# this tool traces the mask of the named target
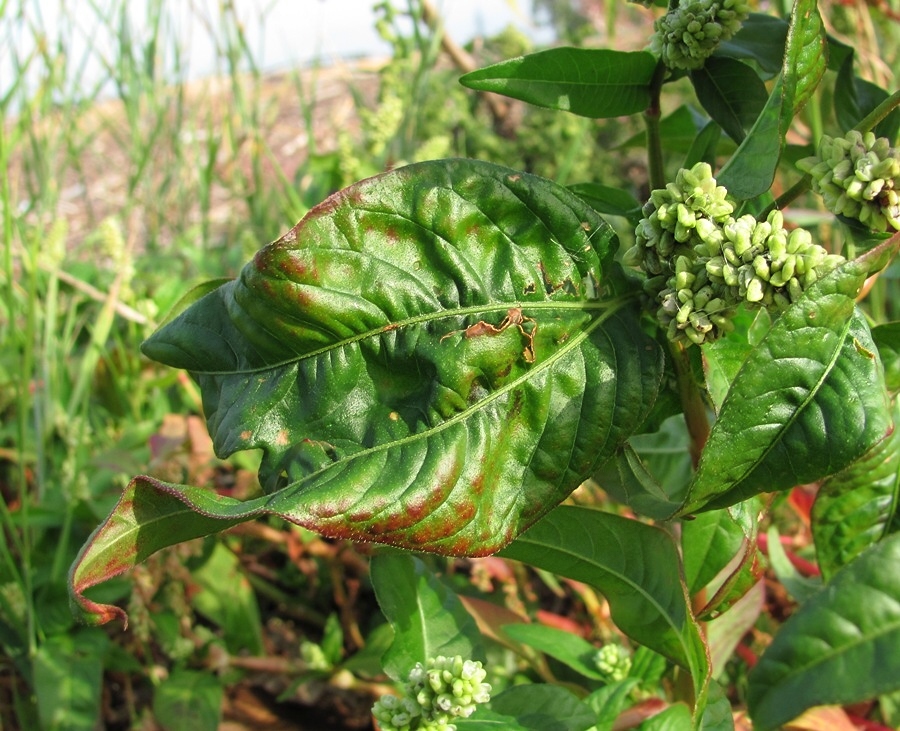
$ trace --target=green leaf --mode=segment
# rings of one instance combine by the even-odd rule
[[[581,198],[601,214],[622,216],[628,219],[635,226],[642,216],[641,209],[641,203],[630,193],[622,188],[605,186],[597,183],[582,183],[569,186],[570,190]]]
[[[776,82],[767,102],[748,135],[719,173],[718,182],[739,200],[749,200],[767,191],[772,184],[787,132],[794,117],[804,105],[820,81],[827,67],[826,41],[824,29],[816,0],[795,0],[788,32],[781,76]]]
[[[876,327],[871,331],[885,370],[885,377],[887,388],[893,393],[900,391],[900,322],[891,322]]]
[[[159,724],[169,731],[215,731],[219,727],[224,689],[220,681],[213,673],[176,668],[155,690],[153,702],[153,711]]]
[[[707,389],[716,411],[720,410],[733,381],[747,357],[769,329],[771,325],[771,318],[765,308],[754,312],[744,307],[740,307],[735,317],[732,321],[736,329],[726,337],[702,344],[703,360]]]
[[[868,549],[839,571],[824,589],[807,601],[787,620],[750,674],[747,702],[754,728],[763,731],[780,727],[813,706],[856,703],[900,688],[900,577],[900,535],[892,535]]]
[[[882,372],[864,315],[855,306],[855,299],[867,275],[883,264],[893,248],[883,246],[856,260],[847,262],[808,288],[803,297],[780,316],[738,372],[706,444],[682,514],[734,504],[761,492],[772,492],[817,480],[840,471],[859,458],[886,435],[890,423]]]
[[[726,611],[707,623],[707,640],[709,647],[713,678],[725,678],[727,662],[731,659],[735,649],[743,637],[754,627],[762,612],[766,597],[765,581],[759,580]]]
[[[596,716],[596,722],[593,731],[612,731],[617,718],[627,707],[633,703],[632,692],[641,682],[636,678],[630,677],[617,682],[609,684],[593,692],[584,699],[584,703],[592,708]]]
[[[661,120],[659,131],[661,148],[666,152],[686,154],[691,151],[695,143],[700,128],[706,124],[707,120],[687,106],[683,104]],[[647,134],[645,129],[631,136],[617,146],[617,149],[646,148],[647,142]]]
[[[598,671],[594,659],[597,652],[597,647],[582,638],[570,632],[538,624],[517,623],[504,626],[501,631],[510,638],[538,650],[566,665],[587,678],[604,681],[607,677]]]
[[[640,727],[642,731],[692,731],[694,727],[691,716],[690,710],[685,704],[677,703],[670,706],[661,712],[652,716],[642,723]]]
[[[731,702],[720,684],[714,681],[709,684],[709,701],[701,719],[700,731],[734,731],[735,726]]]
[[[853,74],[854,62],[854,55],[851,51],[841,66],[835,84],[833,107],[838,125],[842,130],[850,130],[889,96],[888,92],[874,84]],[[898,129],[900,129],[900,111],[895,109],[875,127],[874,131],[877,136],[883,136],[892,141],[896,140]]]
[[[613,458],[604,464],[593,476],[594,481],[613,499],[629,506],[637,513],[658,520],[665,520],[675,514],[680,506],[679,502],[674,500],[666,493],[666,489],[651,472],[631,445],[626,443]]]
[[[878,541],[888,533],[900,499],[900,431],[896,427],[899,407],[895,403],[894,410],[895,427],[891,434],[874,447],[868,454],[822,484],[818,492],[811,514],[811,524],[819,567],[826,580],[837,570],[851,561],[868,546]]]
[[[370,569],[371,579],[380,608],[394,630],[394,641],[382,660],[385,673],[399,682],[406,679],[415,664],[439,656],[453,657],[460,654],[464,659],[485,660],[480,635],[474,620],[465,609],[455,594],[432,574],[421,560],[410,555],[397,553],[379,553],[372,558]]]
[[[589,584],[599,590],[608,600],[613,621],[628,636],[662,654],[691,672],[698,698],[702,698],[708,677],[708,663],[703,641],[691,612],[680,572],[678,552],[670,536],[661,529],[614,515],[584,508],[560,506],[505,549],[501,555]]]
[[[199,569],[192,572],[192,576],[198,585],[199,591],[192,593],[191,602],[197,611],[222,629],[224,640],[230,653],[248,652],[255,654],[263,654],[262,630],[259,610],[253,590],[236,556],[220,543],[216,543],[211,554]]]
[[[101,696],[103,677],[104,657],[110,643],[108,638],[103,632],[93,629],[82,629],[74,633],[48,637],[40,646],[32,661],[33,684],[42,731],[94,731],[101,721]]]
[[[786,131],[794,117],[805,105],[822,79],[827,68],[827,39],[817,0],[795,0],[791,15],[791,21],[788,33],[782,70],[785,95],[782,113],[782,136]]]
[[[782,585],[792,599],[801,604],[818,591],[821,587],[822,583],[819,578],[804,577],[791,562],[782,546],[779,533],[775,526],[770,526],[767,532],[767,541],[769,562],[778,582]]]
[[[200,386],[213,444],[220,457],[245,449],[262,449],[260,480],[269,494],[243,503],[202,490],[139,477],[78,557],[72,578],[75,601],[107,620],[117,612],[84,602],[79,591],[128,567],[158,548],[270,513],[328,536],[378,542],[443,554],[486,555],[499,549],[564,498],[642,424],[656,397],[662,374],[662,350],[640,330],[636,301],[617,293],[626,280],[614,257],[616,246],[612,229],[576,195],[549,181],[476,160],[424,162],[358,183],[321,204],[284,237],[260,251],[237,279],[208,294],[151,337],[143,347],[149,356],[189,370]]]
[[[490,708],[483,711],[480,706],[470,719],[455,719],[454,723],[460,731],[493,731],[497,729],[524,729],[528,731],[584,731],[594,725],[595,717],[590,708],[564,687],[541,684],[529,684],[511,687],[490,700]],[[496,725],[504,721],[509,725]]]
[[[751,128],[767,103],[768,95],[765,85],[754,70],[743,62],[730,58],[712,56],[700,69],[691,72],[691,80],[700,103],[709,114],[735,142],[740,143]]]
[[[783,140],[780,129],[783,94],[783,84],[780,76],[774,86],[766,104],[753,126],[736,151],[717,174],[717,182],[727,188],[730,194],[740,201],[751,199],[768,190],[773,180],[780,156]]]
[[[782,70],[789,25],[790,24],[781,18],[766,14],[751,13],[737,34],[729,40],[720,44],[713,57],[726,57],[747,60],[757,65],[767,78],[772,78]]]
[[[729,510],[714,510],[699,515],[693,520],[682,522],[682,547],[685,577],[688,592],[692,596],[704,588],[735,558],[747,539],[744,530],[732,516]]]
[[[562,47],[547,50],[508,60],[463,75],[459,80],[464,86],[481,91],[495,92],[539,106],[565,111],[592,118],[604,118],[628,115],[645,110],[650,102],[650,83],[657,65],[657,59],[647,51],[628,52],[600,49]]]

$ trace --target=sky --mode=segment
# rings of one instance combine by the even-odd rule
[[[176,44],[182,55],[178,64],[188,78],[201,78],[225,70],[216,66],[215,39],[222,39],[222,26],[218,20],[221,6],[229,3],[244,26],[246,37],[261,70],[270,71],[354,57],[387,55],[391,49],[374,31],[373,0],[175,0],[162,0],[171,37],[178,40],[167,48],[167,64],[174,68],[174,48]],[[116,59],[114,33],[118,21],[109,19],[110,9],[122,5],[116,0],[9,0],[5,16],[0,19],[0,98],[18,78],[17,67],[35,50],[35,37],[44,35],[51,46],[61,41],[68,51],[68,87],[88,92],[102,79],[109,78],[103,67]],[[435,0],[451,36],[462,44],[476,36],[496,33],[511,23],[540,41],[543,33],[529,19],[531,0]],[[139,35],[145,23],[152,0],[128,0],[127,11]],[[29,85],[34,85],[42,69],[33,65],[32,73],[23,75]],[[397,6],[405,6],[405,0],[394,0]]]

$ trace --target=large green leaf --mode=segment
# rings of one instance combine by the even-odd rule
[[[719,183],[727,187],[730,193],[741,201],[756,197],[769,189],[774,178],[786,134],[794,117],[810,97],[827,69],[827,47],[824,26],[815,0],[795,0],[786,42],[781,74],[770,95],[769,99],[749,133],[719,174]]]
[[[726,398],[704,450],[682,514],[730,505],[762,492],[771,492],[814,481],[838,472],[862,456],[886,435],[891,423],[882,370],[864,315],[855,307],[855,299],[867,275],[884,265],[894,246],[883,245],[860,259],[845,263],[809,288],[801,299],[781,315],[741,367]]]
[[[888,532],[900,498],[900,430],[895,427],[893,432],[865,456],[822,484],[811,512],[812,528],[820,570],[826,579],[870,545],[878,541]],[[894,410],[895,423],[898,414],[896,404]]]
[[[608,600],[613,621],[628,636],[662,654],[690,671],[701,708],[709,671],[706,650],[696,622],[692,616],[680,569],[678,551],[670,536],[661,529],[611,514],[584,508],[561,505],[503,550],[502,555],[591,585],[599,590]]]
[[[650,103],[650,83],[657,65],[657,59],[647,51],[628,52],[603,49],[589,49],[562,47],[547,50],[508,60],[469,73],[459,78],[462,84],[472,89],[499,93],[540,106],[565,111],[592,118],[606,118],[632,114],[645,110]]]
[[[147,355],[189,372],[198,381],[215,450],[222,457],[247,448],[264,452],[259,477],[268,494],[243,503],[203,490],[138,477],[81,553],[71,576],[76,602],[108,619],[115,610],[89,604],[80,592],[168,545],[270,513],[329,536],[373,541],[446,554],[482,555],[495,552],[567,496],[644,421],[659,389],[663,363],[661,349],[640,330],[636,302],[617,293],[625,278],[613,260],[616,239],[608,225],[573,193],[549,181],[483,162],[456,160],[416,164],[357,184],[323,202],[286,235],[259,252],[238,278],[206,295],[152,336],[143,346]]]
[[[456,595],[430,572],[421,560],[408,554],[387,553],[374,556],[371,562],[371,579],[380,608],[394,629],[394,640],[383,659],[384,671],[396,681],[405,680],[409,672],[418,662],[425,663],[428,658],[460,655],[467,659],[484,660],[481,636],[474,620],[465,609]]]
[[[753,62],[769,79],[778,74],[782,67],[789,25],[784,19],[767,14],[751,13],[737,34],[731,39],[720,44],[713,57],[728,57]]]
[[[892,535],[861,554],[837,573],[821,591],[806,602],[782,627],[749,675],[748,705],[754,728],[763,731],[776,728],[798,716],[807,709],[817,705],[855,703],[900,688],[900,571],[900,535]]]
[[[691,79],[699,101],[710,115],[735,142],[739,143],[743,141],[746,131],[751,128],[766,104],[769,95],[764,84],[755,71],[746,64],[735,59],[714,56],[708,59],[701,69],[691,72]]]

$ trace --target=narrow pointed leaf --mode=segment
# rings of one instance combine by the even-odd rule
[[[897,407],[894,408],[895,424],[893,432],[865,456],[838,474],[826,480],[821,486],[811,512],[811,524],[820,571],[826,579],[870,545],[878,541],[888,533],[900,499],[900,431],[896,427]]]
[[[459,654],[466,659],[484,660],[481,638],[474,619],[469,615],[456,595],[429,571],[421,560],[408,554],[386,553],[374,556],[371,562],[371,576],[379,606],[394,630],[394,640],[382,661],[385,672],[396,681],[404,681],[415,664],[437,656],[452,657]]]
[[[744,545],[747,538],[743,529],[727,510],[716,510],[699,515],[693,520],[682,523],[682,546],[685,576],[688,591],[692,596],[707,586],[735,557]]]
[[[566,665],[587,678],[603,681],[608,677],[599,671],[594,660],[598,648],[572,632],[538,624],[517,623],[503,627],[503,633],[514,640],[538,650]]]
[[[765,106],[751,130],[738,149],[719,174],[719,183],[727,187],[730,193],[740,200],[747,200],[762,194],[770,188],[780,158],[785,136],[794,117],[805,104],[819,83],[827,67],[827,46],[825,33],[816,0],[795,0],[786,42],[781,74],[774,87]]]
[[[864,315],[855,308],[855,298],[869,272],[882,266],[893,248],[885,245],[861,258],[844,264],[810,287],[799,301],[781,315],[738,372],[709,437],[682,514],[730,505],[762,492],[772,492],[817,480],[840,471],[863,455],[885,436],[891,424],[881,366]]]
[[[508,60],[466,74],[460,78],[460,83],[472,89],[495,92],[539,106],[565,111],[592,118],[604,118],[628,115],[645,110],[650,103],[650,83],[658,62],[652,54],[645,51],[629,52],[600,49],[562,47],[547,50]]]
[[[590,707],[564,687],[545,684],[529,684],[509,688],[491,699],[489,709],[478,708],[471,718],[453,720],[459,731],[486,731],[490,729],[506,729],[534,731],[587,731],[594,723],[595,717]],[[493,725],[506,720],[507,725]]]
[[[661,529],[600,511],[561,505],[505,549],[501,555],[592,585],[608,599],[613,622],[628,636],[662,654],[690,671],[699,699],[704,696],[709,668],[705,647],[697,625],[691,613],[680,570],[678,552],[670,536]]]
[[[900,577],[900,535],[893,535],[871,547],[838,572],[820,592],[808,600],[782,627],[749,676],[748,705],[754,728],[763,731],[781,726],[811,707],[828,704],[848,704],[862,701],[900,688]]]
[[[83,551],[73,569],[72,594],[81,607],[109,620],[118,610],[91,605],[81,592],[163,547],[269,513],[327,535],[455,555],[486,555],[499,549],[564,498],[642,424],[656,397],[662,375],[662,350],[640,330],[636,303],[617,293],[625,279],[614,259],[616,242],[611,228],[577,196],[552,182],[487,163],[459,160],[416,164],[357,184],[323,202],[285,236],[260,251],[237,279],[213,290],[154,334],[143,346],[149,356],[189,371],[200,386],[209,429],[219,457],[249,448],[263,451],[259,479],[269,494],[243,503],[202,490],[139,477]]]

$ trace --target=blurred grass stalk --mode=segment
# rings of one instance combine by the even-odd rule
[[[64,573],[86,533],[105,511],[134,464],[128,462],[111,471],[98,465],[99,456],[136,431],[141,450],[164,413],[186,409],[171,401],[174,379],[147,374],[137,348],[164,306],[157,292],[179,292],[192,277],[228,275],[230,266],[245,259],[241,244],[257,246],[306,210],[266,142],[261,74],[233,4],[224,2],[215,16],[199,16],[210,37],[230,100],[219,111],[206,105],[201,82],[188,83],[189,58],[165,0],[148,0],[140,18],[125,0],[56,3],[51,23],[40,13],[44,3],[0,0],[0,45],[9,56],[11,76],[0,79],[0,205],[3,241],[0,305],[0,643],[0,671],[23,679],[10,684],[13,700],[0,691],[0,728],[7,702],[16,709],[20,727],[34,727],[40,705],[54,690],[35,686],[35,659],[52,633],[71,629],[58,615],[65,606]],[[96,190],[114,155],[96,147],[110,140],[126,164],[124,191]],[[233,231],[213,219],[213,202],[233,207]],[[87,220],[75,236],[65,218],[73,211]],[[251,165],[220,165],[224,155],[233,160],[243,150]],[[85,70],[99,66],[103,74],[89,82]],[[95,40],[111,36],[111,50]]]

